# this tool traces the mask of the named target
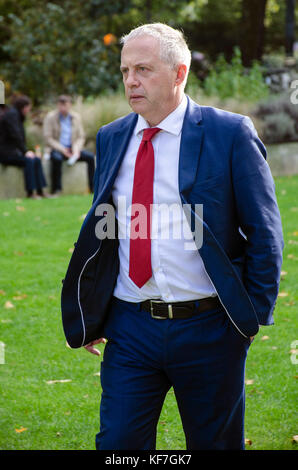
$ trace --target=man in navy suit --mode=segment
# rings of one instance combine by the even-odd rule
[[[71,347],[84,347],[93,354],[99,354],[94,345],[107,340],[101,365],[102,393],[100,411],[100,430],[96,438],[97,450],[154,449],[158,419],[167,391],[173,387],[184,429],[187,449],[244,449],[244,374],[247,351],[260,325],[270,325],[278,292],[283,246],[282,227],[271,173],[266,160],[266,151],[249,118],[210,107],[199,106],[184,94],[190,63],[190,52],[181,33],[162,23],[138,27],[122,38],[121,68],[126,96],[134,112],[101,128],[97,135],[97,163],[93,204],[84,221],[63,282],[62,309],[64,332]],[[159,217],[161,207],[170,209],[166,217]]]

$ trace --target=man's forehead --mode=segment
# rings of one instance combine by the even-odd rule
[[[128,40],[124,45],[121,52],[121,59],[128,56],[134,58],[132,57],[142,56],[142,59],[146,59],[149,60],[150,56],[155,56],[159,54],[160,48],[158,40],[155,38],[147,35]]]

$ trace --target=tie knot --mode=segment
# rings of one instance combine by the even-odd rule
[[[162,129],[158,128],[146,128],[145,130],[144,128],[142,140],[145,141],[151,141],[151,139]]]

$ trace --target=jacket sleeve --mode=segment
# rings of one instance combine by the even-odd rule
[[[255,309],[260,325],[273,324],[273,314],[278,292],[282,259],[282,251],[284,246],[281,221],[275,193],[275,187],[269,166],[266,160],[266,149],[257,134],[252,122],[248,117],[244,117],[238,125],[234,139],[232,162],[232,174],[236,208],[240,227],[246,238],[246,244],[243,282]]]
[[[27,147],[26,146],[24,130],[21,129],[19,124],[18,121],[17,114],[12,112],[8,112],[4,115],[3,119],[5,130],[10,141],[14,142],[15,147],[21,151],[24,155],[27,151]]]
[[[53,150],[56,150],[62,153],[63,153],[64,149],[64,146],[57,140],[53,137],[53,128],[52,119],[50,114],[47,114],[44,120],[43,127],[43,132],[44,138],[46,145],[50,147],[52,151]]]

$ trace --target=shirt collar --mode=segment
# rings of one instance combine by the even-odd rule
[[[162,121],[155,127],[157,127],[169,133],[173,134],[177,136],[181,133],[184,117],[187,106],[187,99],[185,95],[183,95],[183,98],[180,104]],[[134,135],[138,135],[145,129],[150,127],[147,121],[140,115],[138,115],[138,120],[134,130]]]
[[[61,113],[58,110],[58,115],[60,120],[66,120],[64,121],[72,119],[72,116],[71,111],[65,116]]]

